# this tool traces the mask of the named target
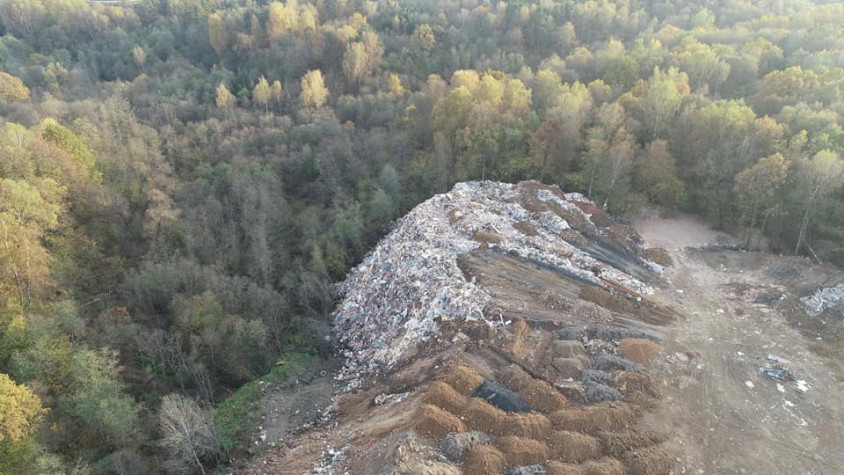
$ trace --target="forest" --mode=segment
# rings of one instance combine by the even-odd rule
[[[331,356],[326,317],[334,304],[331,288],[390,228],[392,222],[417,204],[463,180],[540,181],[585,194],[622,220],[647,213],[690,213],[740,237],[747,247],[844,265],[844,4],[829,0],[517,0],[513,1],[459,0],[140,0],[134,1],[0,0],[0,409],[0,473],[209,473],[244,455],[252,418],[240,399],[256,378],[283,377],[279,360],[305,364]]]

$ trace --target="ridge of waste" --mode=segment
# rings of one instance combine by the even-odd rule
[[[565,194],[557,188],[530,182],[515,184],[473,181],[456,184],[450,192],[434,196],[416,207],[397,222],[395,227],[335,289],[341,300],[334,313],[334,330],[346,363],[338,378],[347,381],[350,388],[359,386],[367,373],[385,371],[413,355],[419,347],[437,336],[440,330],[437,320],[484,321],[493,326],[500,326],[506,322],[486,320],[483,311],[492,298],[487,291],[466,278],[457,263],[458,256],[482,246],[475,238],[478,232],[492,233],[497,243],[489,245],[495,249],[561,270],[582,280],[604,288],[623,288],[642,295],[650,295],[654,291],[648,284],[610,265],[605,264],[567,241],[560,233],[578,234],[570,223],[598,234],[602,232],[581,207],[595,210],[594,203],[577,193]],[[550,210],[530,211],[527,203],[538,202]],[[662,269],[656,264],[640,259],[643,265],[657,271]],[[536,230],[527,234],[517,229],[527,225]]]

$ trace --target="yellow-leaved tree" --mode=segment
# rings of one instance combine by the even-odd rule
[[[16,384],[8,375],[0,373],[0,473],[24,473],[34,463],[35,453],[35,444],[33,437],[46,411],[42,406],[39,398],[26,386]]]

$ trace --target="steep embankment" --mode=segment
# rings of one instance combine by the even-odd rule
[[[550,473],[646,471],[647,466],[665,474],[674,458],[662,446],[667,434],[638,430],[638,420],[660,398],[645,369],[649,361],[661,352],[659,327],[675,319],[675,311],[650,299],[660,284],[661,266],[645,258],[639,238],[629,226],[616,222],[584,197],[530,181],[516,185],[485,182],[458,183],[451,192],[434,197],[411,211],[336,290],[342,297],[335,314],[335,332],[346,364],[338,376],[349,389],[339,396],[316,428],[289,438],[247,471],[257,473],[395,473],[496,473],[537,464]]]
[[[844,346],[836,313],[841,272],[810,267],[805,261],[727,250],[710,244],[726,239],[694,223],[661,220],[642,223],[646,237],[661,248],[646,249],[634,228],[615,221],[583,197],[533,182],[517,184],[463,183],[413,209],[336,290],[341,298],[334,316],[336,336],[346,365],[336,376],[343,387],[331,405],[302,430],[269,443],[281,445],[247,468],[246,473],[585,474],[667,474],[673,471],[796,473],[834,473],[843,462],[840,440],[841,385],[834,375],[836,351]],[[796,379],[775,380],[759,371],[767,363],[787,366]],[[807,314],[823,307],[817,318]],[[821,359],[818,350],[834,357]]]

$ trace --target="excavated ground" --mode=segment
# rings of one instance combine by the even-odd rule
[[[561,231],[568,243],[585,250],[584,236],[594,236],[594,260],[647,283],[656,291],[648,296],[600,279],[602,269],[594,268],[596,279],[585,280],[561,268],[503,251],[496,230],[475,231],[470,236],[481,245],[456,257],[461,276],[490,296],[481,319],[437,318],[439,334],[395,366],[368,376],[354,391],[342,393],[308,430],[293,433],[240,473],[461,474],[584,474],[755,473],[838,473],[844,463],[842,377],[842,322],[807,316],[799,298],[842,282],[841,272],[800,260],[703,246],[728,239],[688,220],[659,220],[635,224],[644,237],[644,250],[637,236],[582,202],[590,222],[577,223],[571,213],[565,214],[572,228]],[[507,412],[479,396],[488,380],[516,393],[529,408],[526,412]],[[795,380],[778,382],[758,372],[768,354],[786,359]],[[521,196],[520,206],[543,213],[554,206]],[[641,263],[639,255],[669,268],[660,276]],[[528,236],[536,232],[527,221],[512,226]]]

